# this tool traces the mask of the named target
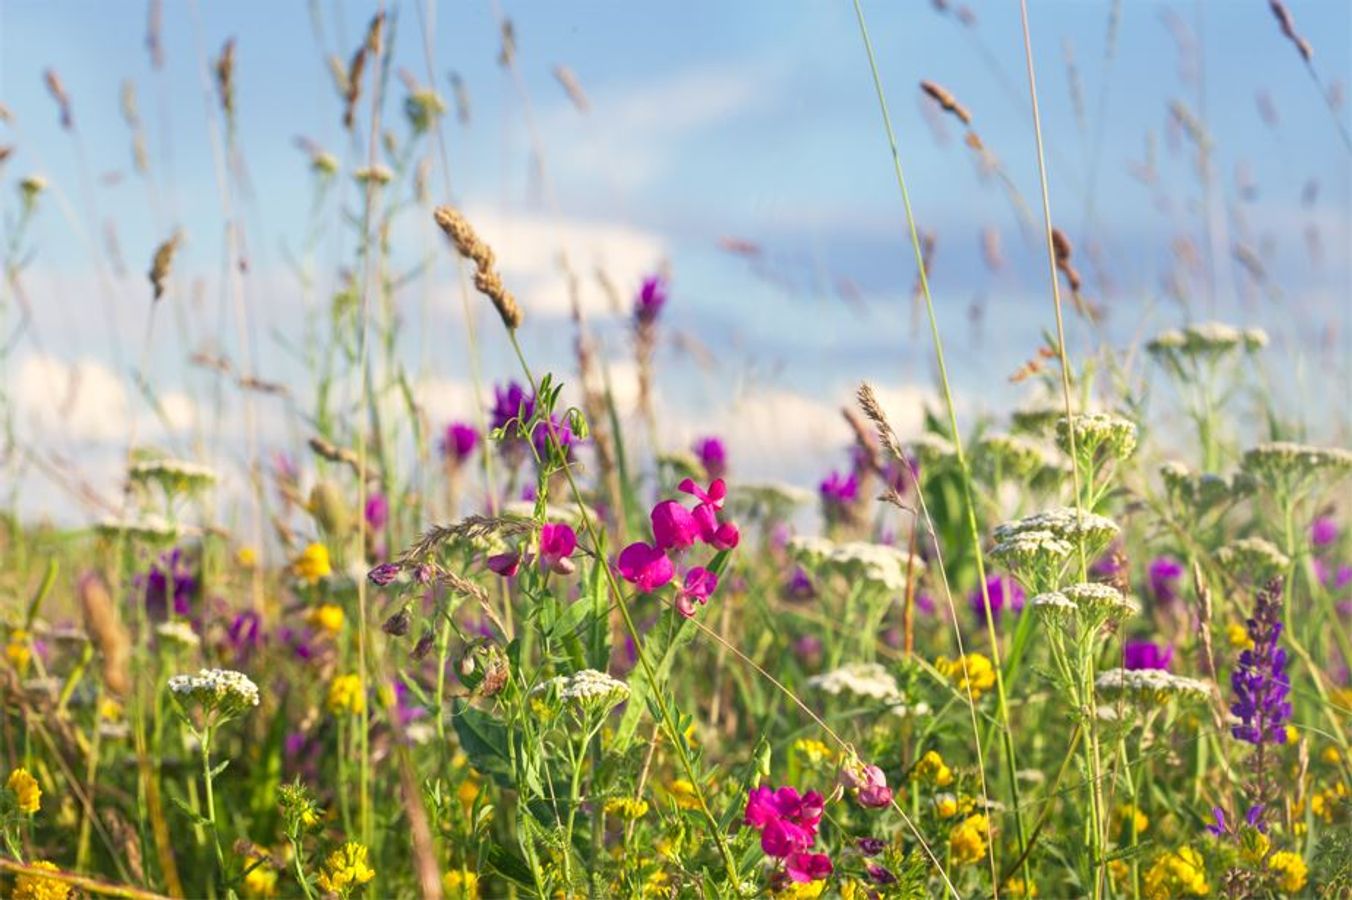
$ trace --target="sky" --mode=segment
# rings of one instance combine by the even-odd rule
[[[389,3],[392,61],[380,119],[409,147],[401,69],[451,102],[453,71],[470,97],[467,123],[451,112],[412,151],[428,163],[427,203],[455,202],[487,237],[528,316],[521,340],[535,365],[572,377],[573,346],[561,252],[578,275],[582,301],[618,390],[633,392],[628,326],[593,274],[602,269],[628,300],[646,273],[667,272],[672,287],[657,364],[663,443],[675,447],[705,432],[725,435],[748,478],[787,478],[809,486],[842,460],[849,433],[838,412],[861,378],[877,383],[903,431],[915,431],[936,394],[933,345],[914,295],[916,265],[854,8],[849,2],[623,4],[431,3]],[[0,168],[6,245],[22,273],[0,302],[6,381],[23,444],[84,473],[96,491],[111,495],[128,437],[239,468],[245,408],[186,358],[204,349],[293,388],[297,405],[261,398],[252,413],[267,448],[299,450],[311,380],[298,348],[355,257],[361,194],[349,174],[367,161],[371,108],[363,95],[355,135],[345,132],[328,58],[349,59],[377,5],[366,3],[163,3],[160,68],[148,53],[146,3],[0,2],[0,145],[14,148]],[[1352,5],[1330,0],[1287,0],[1297,28],[1314,47],[1312,71],[1281,32],[1265,0],[1159,3],[1136,0],[1033,0],[1030,23],[1053,218],[1072,240],[1087,295],[1107,313],[1102,331],[1070,315],[1067,345],[1076,354],[1133,343],[1167,326],[1214,318],[1267,328],[1274,338],[1268,371],[1298,420],[1348,422],[1352,312],[1352,181],[1346,104],[1325,99],[1347,90],[1352,62]],[[1006,411],[1029,391],[1008,381],[1054,325],[1018,3],[975,3],[966,22],[957,1],[863,2],[917,222],[935,240],[930,280],[963,422]],[[515,373],[509,349],[479,297],[470,300],[480,339],[470,353],[460,280],[407,176],[383,196],[402,206],[389,231],[391,266],[413,275],[392,300],[402,328],[396,348],[432,421],[474,417],[476,354],[482,389]],[[147,341],[150,295],[144,274],[155,247],[177,228],[185,240]],[[42,475],[15,481],[20,507],[64,520],[86,514]],[[235,129],[230,157],[209,62],[235,39]],[[944,86],[963,104],[994,168],[980,166],[960,124],[919,91],[922,78]],[[132,132],[120,108],[125,84],[132,85],[151,165],[147,176],[132,168]],[[335,154],[343,172],[321,196],[297,137]],[[50,183],[25,231],[17,232],[19,179],[38,173]],[[42,78],[55,69],[70,99],[75,129],[65,131]],[[228,273],[226,223],[235,215],[249,270]],[[555,66],[569,67],[589,100],[580,112],[555,79]],[[501,16],[514,25],[515,73],[499,65]],[[136,383],[142,371],[162,409],[155,414]],[[1180,252],[1196,261],[1170,291]],[[1199,173],[1197,136],[1209,147],[1208,178]],[[991,266],[984,247],[998,242],[1000,266]]]

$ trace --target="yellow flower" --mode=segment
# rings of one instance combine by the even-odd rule
[[[949,836],[949,851],[954,865],[964,865],[980,861],[986,854],[986,841],[989,831],[989,822],[985,814],[977,814],[968,817],[954,827]]]
[[[970,653],[953,660],[941,656],[935,662],[935,668],[944,677],[950,680],[961,694],[965,696],[970,688],[973,701],[979,699],[981,693],[993,687],[995,683],[995,672],[989,659],[981,653]]]
[[[1113,859],[1108,862],[1109,873],[1114,889],[1119,893],[1129,893],[1131,868],[1128,863],[1120,859]]]
[[[477,900],[479,894],[477,873],[463,869],[452,869],[443,875],[443,890],[446,900]]]
[[[790,882],[782,889],[772,895],[777,898],[788,898],[788,900],[813,900],[823,895],[827,883],[824,879],[807,882]]]
[[[836,755],[833,750],[821,741],[809,738],[801,738],[794,741],[791,750],[801,757],[806,764],[812,767],[817,767],[835,762]]]
[[[607,800],[604,805],[604,813],[623,820],[636,820],[642,817],[649,809],[647,802],[638,798],[618,797]]]
[[[1242,624],[1231,622],[1226,627],[1227,638],[1232,648],[1239,649],[1254,649],[1254,643],[1250,637],[1246,629]]]
[[[22,872],[17,876],[12,896],[13,900],[66,900],[71,890],[67,884],[59,880]],[[47,861],[37,860],[30,862],[27,868],[55,872],[60,871],[59,867]]]
[[[15,795],[19,811],[28,814],[36,813],[40,809],[42,792],[35,778],[24,768],[20,767],[13,770],[8,778],[7,785],[10,791]]]
[[[6,656],[12,666],[21,675],[25,673],[31,660],[31,651],[29,643],[29,633],[23,629],[15,629],[11,632],[9,642],[6,648]]]
[[[1299,732],[1294,726],[1288,725],[1285,729],[1285,743],[1289,745],[1297,743],[1299,740]]]
[[[100,702],[98,710],[99,717],[106,721],[114,722],[122,719],[123,709],[123,705],[118,701],[111,697],[106,697]]]
[[[672,798],[678,807],[684,809],[699,809],[699,804],[693,784],[685,779],[676,779],[667,784],[667,792]]]
[[[642,897],[669,897],[671,892],[668,888],[670,879],[667,873],[661,869],[655,869],[645,878],[643,888]]]
[[[346,894],[351,888],[370,882],[376,873],[368,865],[368,848],[361,843],[349,841],[329,855],[324,864],[324,871],[317,877],[317,884],[324,892]]]
[[[1253,828],[1244,828],[1240,840],[1240,850],[1241,856],[1249,865],[1260,865],[1262,861],[1267,855],[1270,848],[1270,840],[1266,834]]]
[[[1176,852],[1163,853],[1144,875],[1144,894],[1147,900],[1168,900],[1185,895],[1204,896],[1210,893],[1203,862],[1199,853],[1190,847],[1182,847]]]
[[[330,711],[339,714],[345,713],[359,714],[364,711],[365,703],[360,677],[354,674],[336,676],[331,682],[328,691],[327,704]]]
[[[327,547],[323,544],[315,542],[307,546],[293,564],[293,572],[300,579],[311,585],[315,584],[332,573],[330,558]]]
[[[1292,894],[1301,890],[1307,882],[1308,870],[1306,863],[1299,855],[1290,851],[1279,851],[1272,854],[1268,861],[1268,868],[1279,876],[1278,881],[1278,888],[1285,893]]]
[[[244,865],[247,871],[243,879],[243,887],[245,895],[252,898],[269,898],[277,896],[279,873],[264,857],[251,854]]]
[[[1340,762],[1341,756],[1339,750],[1336,746],[1328,746],[1322,750],[1320,756],[1322,761],[1330,765],[1336,765]]]
[[[1140,809],[1132,804],[1123,804],[1118,807],[1117,814],[1121,824],[1121,834],[1123,839],[1129,839],[1133,832],[1138,835],[1142,834],[1148,829],[1150,820]]]
[[[1013,897],[1023,897],[1034,898],[1038,896],[1038,891],[1036,883],[1026,884],[1021,877],[1016,876],[1009,879],[1005,884],[1002,892]]]
[[[953,794],[947,793],[935,795],[934,802],[934,807],[937,815],[941,818],[950,818],[958,814],[959,808],[958,799]]]
[[[317,629],[327,632],[332,635],[336,635],[342,630],[345,619],[343,607],[333,604],[321,604],[310,611],[308,618],[310,624]]]
[[[240,547],[236,552],[235,558],[238,565],[242,568],[249,570],[255,568],[258,562],[258,556],[256,551],[251,547]]]
[[[925,753],[916,765],[913,771],[914,777],[932,784],[937,787],[943,787],[952,783],[953,775],[951,770],[936,751],[930,750]]]

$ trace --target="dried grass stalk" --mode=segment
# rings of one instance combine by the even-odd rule
[[[1279,24],[1284,35],[1293,43],[1305,62],[1311,63],[1314,50],[1308,41],[1296,31],[1291,13],[1281,0],[1269,0],[1270,7]]]
[[[971,125],[971,116],[968,110],[961,104],[957,100],[950,91],[935,82],[927,80],[922,80],[919,85],[923,91],[940,105],[943,110],[955,116],[965,125]]]
[[[175,232],[171,237],[159,245],[154,254],[151,267],[148,274],[149,279],[153,287],[153,297],[157,302],[165,293],[167,279],[171,271],[173,258],[182,240],[181,232]]]
[[[514,297],[505,287],[495,267],[495,259],[492,250],[482,240],[462,214],[452,207],[443,205],[434,209],[434,220],[455,246],[461,255],[474,263],[476,268],[474,282],[476,289],[492,302],[504,324],[510,330],[514,330],[522,324],[523,314]]]
[[[553,70],[554,75],[578,111],[584,114],[590,112],[590,103],[575,74],[569,67],[560,64],[555,66]]]
[[[129,692],[131,685],[129,670],[131,643],[127,630],[118,617],[116,606],[106,586],[97,574],[90,572],[81,578],[77,591],[86,629],[103,659],[103,682],[110,692],[122,698]]]
[[[49,68],[44,71],[44,81],[50,94],[58,105],[61,125],[64,129],[70,131],[73,127],[73,115],[70,100],[63,83],[55,69]]]

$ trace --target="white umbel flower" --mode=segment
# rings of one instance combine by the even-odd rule
[[[195,648],[201,645],[200,638],[188,623],[180,620],[162,622],[156,626],[156,633],[160,640],[180,645],[189,648]]]
[[[257,685],[247,676],[235,670],[203,668],[195,675],[179,675],[171,677],[168,682],[169,689],[182,702],[191,703],[201,708],[204,712],[230,716],[236,715],[260,704],[260,694]]]
[[[1096,687],[1099,694],[1111,698],[1122,696],[1146,706],[1159,706],[1175,698],[1191,701],[1204,701],[1210,696],[1210,683],[1154,669],[1133,670],[1116,668],[1102,672],[1096,680]]]
[[[928,705],[921,703],[910,707],[906,704],[895,677],[878,663],[852,663],[812,677],[807,682],[808,686],[833,696],[846,696],[862,700],[876,701],[887,705],[893,713],[900,716],[923,715],[929,711]]]

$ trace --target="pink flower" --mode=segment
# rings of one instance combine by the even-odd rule
[[[700,536],[702,530],[694,515],[675,500],[667,500],[659,503],[652,509],[650,517],[656,546],[664,550],[674,549],[681,550],[691,547]]]
[[[779,817],[770,820],[763,829],[761,839],[761,848],[767,855],[778,858],[785,858],[791,854],[798,853],[811,847],[815,839],[814,832],[788,818]]]
[[[761,845],[764,853],[777,858],[786,858],[809,849],[815,841],[816,833],[824,808],[824,798],[814,790],[800,796],[797,790],[788,785],[775,790],[766,785],[749,790],[744,822],[761,831]]]
[[[577,545],[576,534],[568,524],[549,523],[542,527],[540,535],[540,548],[539,563],[542,570],[554,572],[558,574],[570,574],[577,568],[570,558]]]
[[[521,562],[521,554],[514,552],[491,555],[487,560],[487,566],[490,570],[503,577],[514,577],[519,570]]]
[[[707,491],[701,488],[691,478],[685,478],[678,486],[679,491],[693,495],[703,503],[710,506],[715,510],[721,510],[727,493],[726,484],[722,478],[717,478],[711,482]]]
[[[808,882],[820,880],[829,876],[833,870],[833,864],[826,854],[796,853],[786,857],[786,871],[792,880],[798,882]]]
[[[737,526],[732,523],[718,523],[716,510],[720,509],[725,491],[722,487],[723,481],[717,480],[711,486],[711,492],[715,489],[720,489],[718,493],[705,494],[688,479],[681,484],[681,489],[702,497],[716,497],[716,500],[707,500],[699,504],[691,514],[699,530],[700,538],[718,550],[727,550],[735,548],[739,542],[740,536]],[[692,489],[687,491],[687,485]]]
[[[865,808],[878,808],[890,805],[892,801],[892,792],[886,783],[885,775],[877,765],[846,765],[841,773],[840,778],[842,784],[855,791],[857,801]]]
[[[669,583],[674,576],[674,567],[661,548],[642,542],[636,542],[624,548],[619,555],[617,567],[624,578],[635,585],[641,592],[649,593]]]
[[[676,608],[681,615],[687,618],[693,617],[695,610],[694,603],[705,604],[718,585],[718,575],[702,567],[694,567],[687,572],[684,581],[684,585],[678,589],[675,601]]]

